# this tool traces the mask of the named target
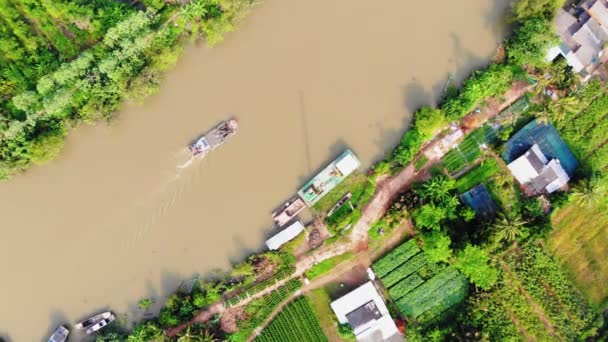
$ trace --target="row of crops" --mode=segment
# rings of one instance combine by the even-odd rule
[[[420,250],[415,240],[411,239],[398,247],[376,262],[373,267],[376,274],[388,289],[389,296],[396,304],[400,312],[406,316],[421,323],[427,323],[440,318],[442,314],[464,300],[468,294],[468,283],[465,276],[452,266],[444,266],[430,261],[426,254]]]
[[[253,285],[247,288],[241,292],[237,294],[227,294],[228,299],[226,299],[224,303],[227,308],[231,307],[248,298],[274,285],[280,281],[285,279],[291,275],[293,269],[283,269],[270,278],[266,280],[259,283]]]
[[[328,341],[321,328],[320,323],[314,312],[309,300],[305,297],[301,296],[285,307],[277,316],[262,332],[255,340],[261,342],[292,342],[313,341],[317,342]]]
[[[494,128],[488,125],[484,125],[470,133],[458,146],[446,153],[442,160],[443,164],[448,171],[453,174],[473,164],[481,155],[481,146],[485,144],[492,144],[497,138]]]
[[[246,341],[251,335],[255,328],[263,324],[265,321],[280,304],[286,300],[298,290],[303,285],[299,279],[291,279],[282,286],[260,298],[255,299],[245,306],[244,311],[246,318],[237,322],[238,331],[229,337],[231,341]]]

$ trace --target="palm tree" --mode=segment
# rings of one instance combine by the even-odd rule
[[[580,100],[576,97],[572,96],[568,96],[556,101],[551,102],[548,106],[547,110],[555,121],[560,122],[564,120],[568,116],[576,114],[579,108]]]
[[[605,197],[606,194],[605,187],[599,184],[598,180],[591,178],[586,178],[581,180],[575,185],[573,187],[571,195],[574,201],[578,206],[583,207],[590,207],[601,202]]]
[[[181,15],[184,20],[188,22],[195,20],[199,20],[206,15],[208,11],[204,1],[198,0],[194,0],[189,3],[182,8]]]
[[[523,234],[521,228],[527,223],[519,217],[515,217],[510,214],[504,213],[500,213],[498,217],[493,226],[497,231],[497,237],[498,241],[505,240],[509,242],[513,242],[519,236]]]
[[[189,325],[180,335],[177,340],[179,342],[201,342],[201,338],[191,332],[191,328]]]
[[[535,90],[535,95],[540,95],[544,96],[546,94],[546,90],[552,85],[553,81],[553,80],[550,74],[544,73],[545,74],[537,75],[532,75],[532,79],[533,78],[535,82],[534,86]]]

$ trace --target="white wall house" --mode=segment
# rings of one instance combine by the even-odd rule
[[[567,11],[560,9],[555,19],[556,31],[561,39],[560,44],[551,48],[548,52],[546,57],[547,61],[552,61],[561,54],[573,69],[574,72],[580,73],[583,77],[588,78],[590,74],[598,65],[602,56],[604,45],[608,40],[608,5],[606,0],[587,0],[582,3],[578,9],[574,9]]]
[[[343,324],[346,323],[350,324],[353,329],[358,341],[365,342],[400,341],[403,339],[396,326],[382,298],[375,287],[372,281],[368,282],[331,303],[331,307],[337,317],[339,322]]]
[[[544,192],[551,193],[564,187],[568,182],[570,178],[561,165],[558,159],[553,159],[549,161],[540,149],[538,145],[534,144],[528,151],[508,165],[509,169],[518,182],[536,193],[540,193]]]

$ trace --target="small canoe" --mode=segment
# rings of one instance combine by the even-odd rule
[[[63,326],[59,326],[53,333],[50,337],[48,341],[49,342],[65,342],[67,339],[69,332],[69,330]]]

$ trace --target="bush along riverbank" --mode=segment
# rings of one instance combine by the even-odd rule
[[[0,41],[11,47],[12,55],[0,59],[0,96],[3,100],[0,106],[0,179],[4,179],[35,164],[51,161],[61,151],[65,136],[71,128],[80,122],[90,122],[112,119],[123,100],[141,101],[158,90],[163,74],[174,65],[186,44],[192,40],[203,39],[210,45],[221,42],[223,35],[233,30],[235,23],[254,5],[253,0],[193,0],[184,5],[171,4],[158,0],[132,2],[133,6],[107,0],[93,3],[83,1],[67,2],[61,1],[40,3],[33,1],[0,3],[0,18],[11,24],[3,28]]]

